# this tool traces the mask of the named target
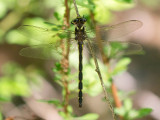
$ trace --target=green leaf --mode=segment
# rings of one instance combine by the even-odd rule
[[[15,72],[11,73],[15,75],[9,76],[11,75],[7,75],[5,76],[0,78],[0,90],[1,98],[6,98],[4,99],[9,100],[13,94],[14,95],[27,96],[28,96],[30,92],[29,89],[29,87],[27,83],[27,80],[23,74],[19,71],[19,73],[15,74],[13,73]]]
[[[124,107],[120,107],[122,108],[115,108],[115,113],[121,116],[124,116],[126,112]]]
[[[16,74],[14,77],[15,81],[13,84],[13,89],[14,87],[13,93],[17,95],[26,96],[28,96],[30,92],[28,82],[27,84],[27,79],[25,75],[18,73],[20,74]]]
[[[3,102],[9,102],[10,100],[10,98],[2,96],[0,96],[0,101]]]
[[[55,74],[57,75],[55,75],[53,80],[57,82],[60,82],[61,78],[62,80],[62,75],[58,73]]]
[[[127,120],[131,119],[131,120],[135,119],[138,115],[138,114],[137,110],[133,109],[131,110],[126,114],[125,113],[125,117]]]
[[[69,105],[67,108],[68,111],[71,115],[73,113],[73,109],[72,106]]]
[[[131,59],[126,57],[127,58],[122,58],[116,65],[116,66],[113,71],[112,73],[113,75],[117,75],[117,74],[126,70],[128,65],[129,63],[130,65]]]
[[[131,3],[134,1],[132,0],[115,0],[119,2]]]
[[[94,10],[95,6],[93,2],[90,0],[86,0],[89,2],[87,2],[83,0],[76,0],[77,5],[79,5],[85,8],[89,8],[90,10]]]
[[[148,115],[152,112],[152,109],[150,108],[143,108],[139,110],[137,110],[137,116],[133,119],[141,118]]]
[[[4,17],[5,14],[6,16],[7,11],[7,7],[1,0],[0,2],[0,19]]]
[[[61,20],[60,16],[58,12],[54,12],[54,16],[59,22]]]
[[[110,58],[115,58],[119,56],[119,54],[122,56],[120,53],[124,53],[124,51],[128,48],[128,44],[127,43],[123,43],[123,44],[119,42],[112,42],[110,43],[103,48],[105,49],[103,49],[106,56]]]
[[[100,115],[93,113],[89,113],[87,114],[86,114],[80,117],[75,117],[76,120],[97,120],[99,116]]]
[[[59,111],[59,115],[63,117],[64,118],[66,118],[66,114],[62,111]]]
[[[102,87],[100,83],[99,85],[99,78],[95,70],[95,66],[94,61],[92,58],[90,61],[90,64],[84,64],[84,71],[82,72],[86,73],[88,73],[84,75],[84,79],[83,83],[84,87],[83,91],[91,96],[95,96],[101,93],[102,91]],[[99,61],[98,60],[99,66],[100,67],[102,71],[101,72],[103,73],[101,73],[103,77],[104,81],[105,79],[104,83],[108,86],[109,84],[107,71],[107,67],[102,64],[104,63],[102,63]],[[89,71],[91,72],[88,72]]]
[[[124,104],[125,109],[126,111],[130,111],[132,108],[132,103],[131,99],[127,98],[129,99],[125,99]]]
[[[3,120],[1,112],[0,113],[0,120]]]
[[[55,65],[55,66],[57,70],[58,71],[62,70],[62,68],[60,62],[56,62]]]
[[[62,108],[62,104],[59,100],[55,99],[53,100],[39,100],[37,101],[44,102],[51,104],[54,104],[56,107],[61,108]]]
[[[63,117],[63,120],[74,120],[76,119],[73,119],[72,115],[70,114],[68,114],[64,113],[66,112],[60,111],[58,112],[61,117]]]
[[[102,24],[106,24],[110,22],[112,18],[112,15],[108,8],[107,8],[102,4],[98,4],[94,11],[95,16],[94,16],[96,21]]]
[[[135,6],[135,2],[130,2],[129,4],[129,0],[128,1],[127,3],[127,0],[121,0],[123,1],[117,0],[108,0],[108,4],[104,5],[107,7],[112,10],[116,11],[120,11],[130,9],[134,7]],[[103,1],[104,0],[102,0],[102,1]],[[106,1],[107,0],[105,0],[105,1]]]

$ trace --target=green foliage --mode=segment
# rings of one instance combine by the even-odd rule
[[[89,1],[80,1],[78,0],[77,3],[80,7],[79,6],[80,15],[85,14],[85,18],[87,18],[88,23],[92,22],[91,21],[89,14],[90,12],[88,11],[92,11],[94,14],[95,20],[99,23],[103,24],[108,22],[112,19],[112,15],[109,10],[116,10],[114,11],[127,9],[132,8],[134,5],[133,1],[125,0],[112,0],[107,2],[102,0],[98,1],[94,0],[94,1],[87,0]],[[127,68],[131,61],[131,59],[126,57],[124,58],[120,58],[125,52],[124,51],[128,48],[129,44],[124,44],[116,42],[113,42],[104,47],[104,51],[106,55],[109,59],[114,59],[119,57],[119,60],[112,71],[109,73],[106,67],[99,61],[101,72],[105,81],[105,86],[110,87],[112,83],[112,77],[123,72],[127,70]],[[83,83],[84,87],[83,88],[83,92],[88,94],[91,96],[95,96],[101,93],[102,91],[101,86],[99,83],[98,79],[99,79],[95,71],[94,70],[95,68],[93,60],[90,60],[90,64],[86,63],[87,64],[83,64],[83,68],[84,78]],[[128,115],[127,111],[131,111],[132,109],[132,103],[127,102],[127,99],[124,99],[125,103],[124,110],[123,109],[118,111],[117,115],[120,111],[119,116],[121,112],[123,113],[122,117],[124,115],[128,117],[133,119],[133,117],[129,116],[131,115],[127,116]],[[56,63],[54,70],[53,70],[56,76],[55,77],[56,82],[60,81],[62,77],[62,74],[60,74],[61,69],[61,65],[59,62],[57,65]],[[77,87],[73,87],[73,86],[77,86],[78,82],[78,79],[77,81],[71,82],[69,85],[69,90],[72,91],[76,91]],[[87,115],[85,115],[80,117],[76,117],[76,119],[96,119],[98,118],[97,115],[93,116]],[[77,70],[77,64],[74,65],[74,60],[76,57],[75,55],[73,59],[71,58],[72,61],[70,61],[71,66],[74,66]],[[70,79],[75,77],[75,75],[70,73],[66,74],[68,75],[68,81],[72,81]],[[57,13],[55,13],[55,16],[58,21],[60,15]],[[61,116],[66,117],[65,113],[64,112],[60,112]],[[63,97],[65,94],[65,89],[63,89]],[[88,24],[88,25],[91,29],[92,27]],[[58,103],[57,102],[54,101],[54,104]],[[91,35],[91,37],[92,37],[96,35]],[[63,37],[61,38],[65,38],[67,37]],[[141,115],[137,115],[137,117],[139,116]],[[124,6],[122,5],[125,4]],[[62,84],[61,85],[63,88]]]
[[[88,11],[92,11],[94,14],[95,19],[98,23],[105,24],[110,22],[113,18],[113,16],[111,12],[110,13],[111,9],[113,11],[117,11],[129,9],[133,7],[134,7],[134,2],[131,0],[92,0],[94,1],[88,0],[87,1],[81,0],[77,0],[77,4],[82,7],[79,7],[80,14],[88,16],[87,15],[91,13]]]
[[[130,99],[129,98],[124,100],[124,105],[120,108],[116,108],[115,111],[118,115],[123,116],[124,120],[132,120],[144,117],[144,116],[149,115],[152,111],[152,109],[148,108],[143,108],[139,110],[136,110],[132,108],[132,103]]]
[[[62,73],[62,67],[60,62],[56,62],[55,64],[55,68],[54,66],[52,70],[55,74],[54,80],[61,85],[62,85],[63,80],[62,82],[62,76],[61,71]],[[68,71],[65,73],[68,77],[70,74],[70,68],[68,68]],[[69,82],[69,79],[68,80]]]
[[[138,114],[136,115],[135,115],[134,119],[136,119],[144,117],[148,115],[152,112],[152,109],[150,108],[143,108],[139,110],[138,109],[136,113]]]
[[[0,120],[3,120],[1,112],[0,113]]]
[[[39,76],[37,70],[34,71],[34,68],[29,68],[28,69],[24,70],[22,67],[17,64],[13,62],[9,62],[9,63],[3,65],[1,70],[4,76],[0,77],[0,101],[7,101],[11,100],[11,97],[14,96],[22,96],[26,97],[30,95],[31,91],[30,90],[31,83],[34,84],[39,84],[40,81],[37,81],[37,79]],[[29,69],[29,71],[27,70]]]
[[[89,8],[90,10],[94,10],[95,6],[93,2],[89,0],[85,1],[77,0],[76,2],[78,3],[76,4],[84,8]],[[86,2],[87,2],[87,3],[86,4]]]
[[[94,60],[92,59],[89,60],[90,64],[84,64],[84,71],[83,69],[84,77],[83,83],[84,85],[84,89],[83,91],[91,96],[96,96],[102,92],[102,88],[100,83],[99,78],[96,72],[95,71],[95,67]],[[110,83],[111,84],[109,80],[110,79],[110,75],[108,73],[108,69],[99,61],[98,60],[99,66],[101,69],[101,73],[103,77],[105,85],[108,87],[110,87]],[[88,72],[89,71],[91,72]]]
[[[27,82],[27,77],[22,69],[19,65],[13,63],[9,63],[5,65],[2,67],[2,71],[4,75],[4,76],[0,78],[0,100],[11,100],[9,99],[13,96],[12,95],[24,96],[28,96],[30,94],[29,85]]]
[[[29,27],[27,28],[26,26],[26,29],[21,29],[21,27],[18,28],[18,29],[11,31],[7,34],[6,38],[8,43],[13,44],[28,45],[40,44],[38,43],[43,41],[44,43],[46,39],[47,42],[47,36],[44,35],[45,33],[46,32],[41,30],[43,29],[39,29],[37,27],[37,29],[33,27],[29,28]],[[28,18],[24,20],[23,25],[32,25],[36,26],[36,25],[40,27],[47,27],[46,24],[43,24],[44,20],[41,18],[34,18],[30,19]],[[54,34],[53,32],[52,34]],[[32,41],[31,39],[32,37]],[[37,31],[38,30],[38,33]]]
[[[64,113],[66,112],[60,111],[59,112],[60,116],[63,117],[64,120],[72,120],[76,119],[74,115],[73,114],[73,109],[70,105],[68,106],[67,107],[68,114]]]
[[[0,0],[0,19],[3,18],[4,14],[5,15],[7,11],[6,5],[2,2]]]
[[[99,116],[99,115],[93,113],[90,113],[86,114],[80,117],[77,117],[74,119],[79,120],[97,120]]]
[[[126,57],[127,58],[123,58],[118,61],[113,71],[112,70],[112,75],[116,75],[123,72],[124,71],[126,71],[127,67],[131,62],[131,59]]]
[[[58,12],[54,12],[54,16],[59,22],[61,19],[59,15]]]
[[[98,23],[105,24],[110,22],[113,18],[113,16],[111,12],[110,13],[111,9],[113,11],[119,11],[128,9],[133,7],[134,5],[134,3],[126,4],[125,2],[123,3],[120,2],[115,0],[95,0],[95,3],[96,7],[94,12],[95,14],[95,19],[96,19]],[[102,14],[99,14],[100,13]]]
[[[103,47],[105,55],[109,58],[117,58],[119,55],[122,56],[121,52],[122,54],[126,48],[127,49],[128,48],[128,44],[124,44],[117,42],[110,42],[112,43],[108,43],[108,45],[104,46],[104,49]]]
[[[44,102],[55,105],[58,109],[63,108],[63,104],[59,101],[61,100],[53,99],[55,100],[39,100],[40,102]]]
[[[59,112],[59,113],[64,119],[65,120],[73,120],[71,119],[75,120],[73,119],[80,120],[97,120],[99,116],[97,114],[91,113],[83,115],[84,116],[77,117],[73,115],[73,110],[72,106],[68,105],[70,106],[67,106],[68,114],[64,113],[66,112],[60,111]],[[61,103],[60,100],[55,99],[53,100],[39,100],[40,102],[44,102],[55,105],[57,109],[60,109],[58,110],[62,109],[64,105],[62,101]]]
[[[132,0],[115,0],[119,2],[131,3],[134,1]]]
[[[18,0],[4,0],[0,2],[0,19],[1,19],[10,12],[6,10],[14,11],[16,14],[18,11],[18,16],[13,16],[16,18],[20,18],[19,22],[23,25],[29,25],[40,26],[38,27],[33,27],[30,29],[14,29],[18,24],[15,19],[10,19],[14,21],[15,25],[11,25],[10,28],[4,28],[0,29],[0,38],[5,37],[6,43],[11,44],[23,45],[27,45],[52,44],[52,48],[55,48],[55,50],[50,52],[56,52],[59,53],[63,52],[56,48],[59,46],[60,39],[66,39],[69,32],[74,30],[73,26],[68,29],[70,30],[62,30],[64,19],[64,14],[65,8],[63,4],[64,1],[52,0],[39,1],[33,0],[22,2]],[[17,64],[13,63],[9,63],[3,66],[3,75],[0,79],[0,101],[5,101],[10,100],[12,96],[29,96],[31,92],[30,85],[29,83],[32,81],[37,82],[40,73],[36,74],[38,70],[31,70],[33,69],[26,70]],[[134,7],[135,3],[131,0],[76,0],[81,17],[84,14],[87,19],[87,27],[93,28],[92,20],[90,14],[93,13],[94,18],[98,24],[106,24],[113,20],[114,16],[111,11],[120,11],[129,9]],[[113,59],[120,58],[114,68],[109,72],[108,68],[102,63],[98,60],[100,67],[101,71],[107,90],[112,91],[109,89],[112,83],[112,77],[125,71],[126,71],[131,59],[126,57],[122,57],[124,51],[128,48],[128,44],[123,44],[115,42],[104,47],[104,53],[109,59]],[[67,108],[68,113],[66,113],[62,110],[65,104],[64,98],[66,94],[63,83],[62,78],[62,66],[60,62],[57,62],[52,70],[54,73],[54,81],[59,84],[62,88],[62,93],[63,101],[55,99],[49,100],[40,100],[38,101],[53,104],[59,110],[59,114],[66,120],[97,120],[99,116],[97,114],[91,113],[78,117],[74,115],[74,112],[72,106],[68,105]],[[83,82],[84,86],[83,92],[91,96],[99,95],[102,91],[98,76],[95,71],[95,66],[92,58],[88,63],[84,63],[83,69],[84,78]],[[125,98],[123,107],[115,110],[117,114],[123,116],[126,120],[130,120],[140,118],[147,115],[151,112],[151,109],[146,108],[138,110],[133,110],[131,100]],[[69,61],[70,66],[77,71],[75,72],[71,71],[71,67],[65,73],[66,77],[67,75],[68,88],[71,93],[77,91],[78,86],[77,67],[78,57],[73,56],[75,57]],[[72,1],[69,1],[69,7],[71,7],[71,13],[70,11],[71,18],[75,18],[76,14]],[[45,50],[41,52],[44,52],[44,54],[49,53],[50,48]],[[53,16],[48,15],[50,11],[54,11]],[[73,95],[68,97],[69,99],[76,96]],[[56,58],[57,54],[54,54],[53,57]],[[0,113],[0,120],[2,119],[2,115]],[[10,24],[10,20],[6,22]],[[69,54],[72,55],[72,53]],[[48,56],[45,57],[48,58]]]

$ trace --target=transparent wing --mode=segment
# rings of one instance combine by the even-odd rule
[[[144,52],[142,46],[139,44],[127,42],[126,43],[120,42],[109,42],[108,44],[104,46],[104,51],[105,55],[109,57],[109,58],[113,58],[118,57],[124,55],[128,55],[139,54],[143,54]]]
[[[33,41],[36,41],[36,45],[38,41],[41,44],[45,44],[54,43],[63,38],[66,38],[69,33],[70,32],[71,32],[70,30],[66,30],[60,29],[60,26],[58,26],[54,25],[57,27],[44,28],[36,26],[30,25],[23,25],[19,27],[18,30],[19,32],[28,38]]]
[[[140,54],[144,54],[144,52],[143,48],[140,44],[134,43],[128,42],[130,43],[121,43],[123,44],[128,47],[124,50],[123,55],[131,55],[135,54],[139,55]]]
[[[108,57],[114,57],[118,55],[119,54],[127,55],[136,54],[141,54],[143,50],[141,45],[134,43],[128,42],[128,40],[126,39],[117,39],[124,36],[138,29],[142,26],[142,22],[141,22],[137,20],[129,20],[131,21],[126,21],[115,25],[109,26],[102,26],[97,28],[96,31],[97,29],[99,33],[97,38],[99,38],[100,39],[96,39],[95,34],[93,39],[91,39],[91,43],[94,44],[94,45],[96,49],[100,47],[104,47],[105,53]],[[88,35],[91,33],[87,31],[87,36],[91,36],[93,35]],[[89,38],[91,37],[86,37]],[[100,42],[101,44],[98,43]],[[100,45],[102,46],[99,46]]]
[[[109,41],[116,41],[116,38],[119,38],[128,34],[132,32],[133,32],[138,29],[142,26],[142,22],[141,22],[137,20],[132,20],[124,22],[118,24],[107,27],[104,27],[106,26],[100,28],[101,31],[107,32],[108,37],[107,35],[108,42]]]
[[[62,57],[62,50],[60,46],[60,42],[56,42],[58,43],[50,44],[46,44],[36,45],[24,48],[20,50],[19,54],[22,56],[34,58],[45,59],[55,59],[60,60]],[[71,41],[69,45],[70,51],[70,52],[74,52],[78,50],[77,47],[77,45],[75,41]]]
[[[20,52],[20,55],[28,57],[44,59],[55,59],[60,58],[61,54],[59,54],[60,52],[60,40],[67,37],[71,37],[67,35],[69,35],[71,31],[69,30],[67,30],[57,29],[62,27],[63,26],[58,26],[54,24],[53,24],[51,28],[44,28],[36,26],[30,25],[24,25],[18,28],[18,31],[22,34],[27,37],[27,39],[31,40],[28,44],[32,46],[30,47],[23,48]],[[69,39],[71,40],[71,41],[70,45],[73,41],[73,39]],[[47,23],[50,24],[52,23]],[[54,26],[56,27],[53,27]]]
[[[122,37],[132,32],[133,32],[138,29],[142,26],[142,22],[137,20],[129,20],[131,21],[126,21],[115,25],[107,26],[102,26],[97,28],[97,29],[99,32],[99,33],[101,36],[102,41],[107,39],[107,41],[124,41],[126,40],[122,40],[116,39]],[[95,37],[95,33],[94,35],[93,30],[89,30],[88,32],[87,30],[87,33],[90,38],[90,35],[93,39]]]
[[[29,47],[24,48],[20,50],[19,54],[22,56],[34,58],[45,59],[61,59],[61,49],[58,47],[52,44],[45,44],[43,45],[37,45]]]

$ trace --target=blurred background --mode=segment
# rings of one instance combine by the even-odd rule
[[[13,119],[18,120],[39,120],[43,119],[52,120],[60,120],[64,119],[58,114],[61,109],[57,109],[55,105],[37,101],[41,99],[47,100],[55,98],[61,101],[62,99],[62,89],[60,85],[53,80],[55,75],[51,69],[54,67],[55,61],[53,60],[44,60],[24,57],[19,55],[19,51],[30,44],[26,38],[17,32],[17,28],[24,24],[40,25],[44,21],[49,21],[58,24],[64,23],[61,21],[55,20],[54,14],[56,10],[63,18],[64,10],[63,1],[47,0],[0,0],[0,112],[4,119],[9,120]],[[133,108],[137,109],[142,108],[152,108],[153,110],[150,115],[140,119],[141,120],[160,120],[160,88],[159,90],[160,82],[160,10],[160,0],[154,0],[150,1],[142,0],[137,1],[127,0],[100,0],[103,4],[103,8],[99,6],[95,14],[96,14],[95,19],[99,19],[99,23],[104,24],[114,24],[129,20],[138,20],[142,22],[143,26],[128,37],[129,40],[136,42],[142,45],[145,52],[145,55],[134,55],[130,57],[132,61],[129,65],[127,71],[126,71],[119,75],[114,77],[114,82],[118,90],[121,90],[127,93],[131,91],[135,91],[134,96],[132,94]],[[102,101],[103,94],[101,93],[93,97],[86,94],[84,96],[84,104],[82,109],[78,108],[77,95],[68,102],[73,108],[74,113],[77,117],[89,113],[97,113],[99,116],[99,120],[112,119],[108,108],[105,102]],[[75,11],[73,5],[71,5],[71,16],[70,21],[76,17]],[[81,14],[88,14],[82,6],[78,6]],[[78,60],[73,64],[77,65]],[[89,73],[84,72],[84,76]],[[76,68],[74,71],[78,73]],[[77,85],[73,87],[77,89]]]

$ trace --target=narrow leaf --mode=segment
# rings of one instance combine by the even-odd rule
[[[90,114],[86,114],[80,117],[77,117],[74,119],[79,120],[97,120],[99,116],[98,114],[92,113],[88,113]]]
[[[152,109],[150,108],[143,108],[139,110],[138,109],[138,114],[137,118],[141,118],[148,115],[152,112]]]

